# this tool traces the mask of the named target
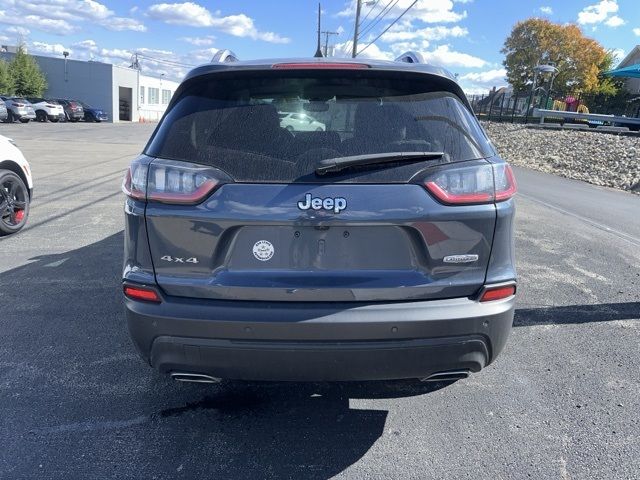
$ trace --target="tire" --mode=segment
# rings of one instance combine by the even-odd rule
[[[314,131],[319,132],[323,131],[324,130],[320,127],[319,127]]]
[[[48,117],[45,111],[39,110],[40,111],[36,111],[36,121],[41,122],[46,122],[48,121]]]
[[[19,231],[23,228],[27,221],[29,213],[29,203],[30,201],[28,189],[21,178],[16,174],[9,170],[0,170],[0,236],[12,234]]]
[[[50,121],[54,123],[60,122],[58,121],[61,120],[57,117],[53,117],[55,118],[51,118]]]
[[[20,122],[25,124],[30,122],[31,119],[27,118],[20,118],[19,120]]]
[[[70,118],[70,122],[75,123],[76,123],[80,120],[77,118]]]

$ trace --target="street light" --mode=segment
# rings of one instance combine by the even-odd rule
[[[68,80],[67,60],[68,55],[69,57],[69,52],[67,51],[63,51],[64,61],[64,79],[66,83]]]
[[[528,121],[529,111],[533,99],[534,93],[537,89],[536,87],[538,75],[542,74],[553,73],[550,84],[549,91],[546,92],[547,96],[547,103],[548,101],[549,94],[553,85],[553,81],[555,77],[559,71],[553,64],[539,64],[534,67],[534,77],[529,98],[527,105],[527,108],[525,112],[525,123],[529,122]]]

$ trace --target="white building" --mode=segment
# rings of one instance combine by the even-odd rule
[[[159,121],[179,83],[170,80],[145,75],[138,70],[95,61],[87,61],[32,55],[45,75],[49,86],[43,97],[50,98],[64,98],[82,101],[94,107],[101,108],[108,113],[110,121],[116,122],[129,121]],[[0,52],[0,57],[9,62],[15,54],[9,50],[5,52]]]

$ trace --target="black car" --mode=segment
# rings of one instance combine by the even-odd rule
[[[128,326],[136,347],[150,365],[180,381],[215,382],[223,378],[248,380],[333,381],[403,379],[456,380],[489,365],[503,349],[512,326],[516,288],[513,234],[515,180],[510,166],[502,160],[486,136],[455,78],[445,70],[420,63],[317,59],[220,63],[197,67],[182,82],[141,156],[134,160],[125,178],[125,251],[123,281]],[[291,132],[282,126],[279,112],[307,112],[327,127],[323,131]]]
[[[65,115],[67,121],[73,122],[77,122],[84,119],[84,111],[80,101],[75,100],[63,99],[56,99],[56,102],[63,106]]]
[[[104,121],[108,121],[108,115],[103,109],[99,108],[93,107],[83,102],[80,102],[84,112],[84,120],[87,122],[96,122],[98,123]]]

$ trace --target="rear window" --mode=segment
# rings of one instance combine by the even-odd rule
[[[176,98],[145,151],[150,156],[209,165],[223,170],[238,182],[326,182],[329,178],[315,176],[315,168],[321,159],[347,156],[391,152],[442,151],[446,154],[441,161],[462,161],[493,156],[493,150],[474,117],[455,94],[444,90],[427,75],[406,75],[399,77],[374,71],[359,75],[348,72],[265,72],[259,76],[241,72],[231,78],[216,73],[189,83]],[[428,165],[429,160],[407,164],[389,164],[345,170],[329,181],[395,182],[406,181]]]

